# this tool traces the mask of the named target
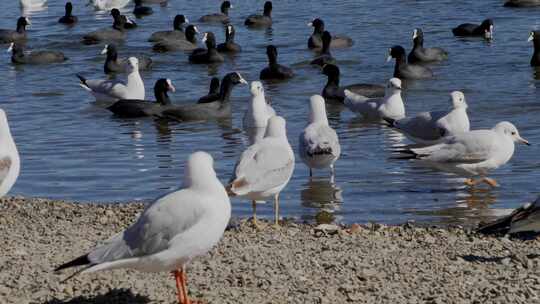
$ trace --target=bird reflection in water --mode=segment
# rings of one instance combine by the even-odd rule
[[[301,192],[301,203],[304,208],[306,208],[307,213],[302,216],[304,220],[311,221],[315,220],[318,223],[331,223],[339,220],[339,217],[334,214],[339,211],[343,202],[342,189],[334,183],[330,182],[330,179],[326,178],[318,179],[312,178],[306,183],[302,185],[303,190]],[[315,214],[313,214],[312,210],[315,210]]]

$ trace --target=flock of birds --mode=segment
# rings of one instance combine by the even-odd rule
[[[292,176],[295,164],[295,154],[287,138],[285,118],[278,116],[266,99],[262,82],[254,81],[249,84],[252,98],[243,119],[244,128],[248,130],[250,145],[240,156],[228,185],[224,187],[214,172],[212,156],[202,151],[189,155],[185,169],[182,189],[159,198],[147,206],[135,223],[83,256],[58,267],[56,271],[75,266],[86,266],[82,272],[129,267],[145,271],[171,271],[175,274],[179,303],[191,303],[187,291],[184,266],[193,258],[209,251],[223,235],[231,214],[230,195],[246,198],[252,201],[254,223],[257,227],[256,204],[273,198],[275,211],[274,224],[279,225],[279,195]],[[328,81],[321,94],[311,96],[309,121],[299,138],[298,154],[312,174],[312,169],[328,169],[334,179],[334,165],[341,153],[338,135],[328,122],[325,103],[341,103],[354,112],[399,131],[416,144],[397,151],[399,159],[414,159],[439,170],[466,177],[466,184],[472,187],[482,181],[495,188],[498,182],[486,176],[490,171],[508,163],[514,152],[514,142],[529,145],[512,123],[504,121],[487,130],[470,130],[466,99],[462,92],[457,91],[450,93],[451,111],[424,112],[407,118],[402,97],[402,80],[430,78],[434,75],[427,64],[448,59],[448,53],[442,48],[424,48],[424,34],[420,28],[413,31],[414,46],[408,56],[402,46],[389,48],[388,61],[395,59],[394,75],[385,86],[373,84],[339,85],[340,72],[330,49],[352,46],[353,42],[349,37],[334,35],[324,30],[324,21],[315,18],[310,24],[315,30],[307,42],[308,48],[318,51],[318,56],[310,63],[320,66]],[[130,0],[92,0],[91,4],[102,10],[110,10],[113,21],[112,27],[88,33],[83,38],[83,44],[105,44],[103,51],[107,56],[104,66],[104,73],[126,73],[126,81],[111,79],[87,79],[79,74],[80,85],[99,101],[112,103],[107,108],[116,115],[127,117],[160,117],[179,121],[216,119],[231,116],[230,101],[231,91],[236,85],[249,83],[238,72],[231,72],[222,79],[212,78],[209,93],[193,104],[173,105],[167,95],[176,90],[170,79],[158,79],[154,85],[155,101],[145,100],[145,89],[139,70],[152,68],[152,59],[144,56],[120,59],[115,43],[126,39],[126,31],[137,27],[136,23],[118,10],[128,4]],[[202,16],[198,22],[223,23],[226,36],[225,43],[217,45],[213,32],[203,33],[204,49],[197,46],[198,28],[182,15],[175,16],[172,30],[156,32],[149,39],[156,52],[190,51],[189,61],[194,64],[211,64],[224,62],[223,53],[241,52],[241,46],[234,42],[235,28],[229,21],[228,12],[233,7],[229,1],[224,1],[218,13]],[[60,51],[24,51],[24,45],[29,39],[25,28],[32,24],[27,17],[19,17],[15,30],[0,30],[0,43],[8,44],[14,64],[50,64],[68,60]],[[6,113],[0,109],[0,197],[8,193],[18,177],[20,166],[19,154],[11,136]],[[480,228],[481,232],[540,230],[540,201],[518,209],[509,216]],[[276,46],[270,45],[266,49],[269,65],[260,72],[260,80],[286,80],[294,76],[294,70],[277,62],[278,52]],[[493,38],[494,21],[488,19],[479,24],[462,24],[451,30],[455,36],[471,36],[489,40]],[[264,3],[263,14],[249,16],[244,24],[249,27],[269,27],[272,23],[272,1]],[[530,65],[540,66],[540,32],[532,31],[529,39],[536,46]],[[167,0],[136,0],[133,14],[138,15],[152,14],[153,10],[142,3],[160,3]],[[59,22],[73,27],[79,20],[73,13],[73,5],[69,1]],[[511,0],[509,5],[539,5],[540,1],[528,0]],[[44,5],[46,0],[20,0],[23,7]]]

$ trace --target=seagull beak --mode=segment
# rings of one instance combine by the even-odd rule
[[[8,54],[10,52],[12,52],[14,44],[15,43],[11,43],[8,48],[7,50]]]
[[[530,42],[534,40],[534,33],[531,32],[529,36],[527,41]]]
[[[532,145],[527,140],[521,137],[518,137],[517,139],[519,142],[529,146]]]
[[[102,55],[106,54],[108,49],[108,45],[104,45],[106,46],[104,48],[101,52]]]

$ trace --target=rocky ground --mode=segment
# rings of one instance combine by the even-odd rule
[[[319,226],[289,223],[278,229],[269,226],[261,231],[254,230],[248,221],[238,221],[225,234],[219,246],[210,253],[193,262],[188,269],[190,294],[204,303],[540,303],[540,240],[531,240],[485,237],[457,228],[421,228],[408,224],[400,226],[356,225],[351,227]],[[54,267],[83,253],[98,242],[121,230],[130,224],[141,210],[142,204],[89,205],[36,199],[7,198],[0,200],[0,303],[176,303],[173,277],[168,273],[149,274],[126,270],[118,270],[77,276],[66,282],[62,282],[72,271],[56,274],[52,271]]]

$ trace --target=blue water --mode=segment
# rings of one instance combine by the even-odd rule
[[[333,2],[305,1],[274,1],[274,25],[270,31],[247,30],[242,22],[248,14],[261,11],[264,1],[234,1],[230,15],[237,31],[236,40],[243,48],[243,52],[214,70],[202,65],[190,65],[184,53],[153,54],[147,39],[152,32],[171,28],[173,16],[182,12],[193,22],[204,14],[219,10],[219,1],[191,2],[172,0],[167,7],[154,6],[154,15],[137,20],[139,28],[129,33],[127,41],[118,48],[121,56],[143,52],[152,55],[156,65],[152,71],[142,73],[148,96],[153,97],[152,86],[159,77],[171,78],[178,91],[170,96],[175,103],[193,102],[206,93],[210,77],[238,70],[247,80],[255,80],[266,63],[265,46],[270,43],[278,46],[280,62],[294,67],[297,76],[289,82],[266,86],[267,96],[279,114],[286,118],[290,142],[296,148],[300,131],[306,125],[309,96],[321,91],[327,79],[319,71],[305,64],[315,55],[305,48],[312,28],[305,25],[315,17],[322,17],[331,33],[350,35],[356,41],[352,48],[332,51],[342,71],[342,84],[361,82],[382,83],[392,76],[393,63],[384,64],[388,48],[397,43],[410,50],[413,27],[424,29],[426,46],[441,46],[450,52],[450,60],[432,67],[436,75],[433,79],[408,83],[404,95],[407,112],[413,114],[420,111],[448,108],[451,90],[463,90],[468,102],[472,128],[490,128],[502,119],[512,121],[533,146],[518,146],[512,161],[490,175],[502,185],[498,189],[473,192],[465,188],[460,178],[418,167],[410,162],[389,160],[392,146],[408,143],[400,135],[386,128],[365,123],[350,112],[330,109],[330,120],[340,137],[343,153],[336,165],[336,184],[330,184],[327,172],[317,172],[314,181],[309,182],[308,171],[298,158],[294,176],[282,194],[281,215],[311,222],[322,210],[339,222],[368,222],[400,223],[409,220],[424,222],[471,224],[536,198],[538,177],[540,137],[537,118],[540,113],[538,81],[529,65],[532,46],[527,40],[529,31],[538,27],[540,9],[510,9],[502,7],[502,1],[368,1],[352,0]],[[63,64],[43,66],[12,66],[9,53],[0,52],[0,106],[7,111],[13,133],[22,158],[21,174],[11,194],[90,202],[122,202],[151,199],[178,187],[181,182],[184,161],[189,153],[198,150],[209,151],[215,159],[219,177],[226,183],[229,178],[236,160],[248,143],[241,128],[241,120],[249,98],[248,87],[238,87],[232,92],[233,114],[229,121],[178,124],[158,122],[148,119],[119,119],[93,102],[93,98],[78,86],[77,72],[91,78],[102,78],[103,56],[99,54],[103,46],[83,46],[79,40],[84,33],[110,26],[110,17],[84,6],[85,1],[75,1],[74,13],[81,19],[75,28],[68,29],[56,22],[63,13],[63,1],[50,0],[48,8],[42,11],[29,13],[33,24],[29,31],[29,47],[35,49],[60,49],[71,59]],[[496,39],[490,44],[477,40],[455,39],[449,29],[463,22],[480,22],[486,17],[494,18]],[[21,12],[16,1],[2,1],[0,28],[12,28]],[[252,210],[248,202],[234,199],[233,207],[235,215],[248,216]],[[219,26],[200,24],[200,31],[214,31],[219,42],[224,41],[224,30]],[[258,215],[272,217],[271,204],[258,207]]]

